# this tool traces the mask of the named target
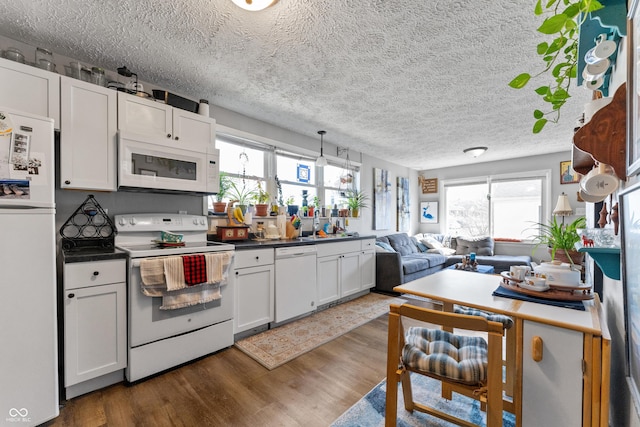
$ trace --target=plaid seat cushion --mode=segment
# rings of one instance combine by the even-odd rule
[[[495,322],[502,323],[504,329],[509,329],[514,325],[513,319],[509,316],[491,313],[468,307],[456,305],[454,307],[454,312],[458,314],[470,315],[475,316],[479,316],[485,318],[486,320]]]
[[[403,364],[412,369],[425,372],[459,382],[467,384],[485,384],[487,376],[487,342],[481,337],[460,336],[438,329],[431,329],[420,327],[410,327],[405,336],[405,344],[402,354]]]

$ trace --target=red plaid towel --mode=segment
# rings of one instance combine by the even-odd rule
[[[205,256],[202,254],[198,255],[182,256],[183,263],[184,269],[185,283],[189,286],[191,286],[207,282],[206,265]]]

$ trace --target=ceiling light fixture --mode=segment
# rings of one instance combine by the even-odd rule
[[[278,0],[232,0],[233,3],[242,8],[249,11],[259,11],[267,8],[278,2]]]
[[[488,150],[488,147],[472,147],[470,148],[464,149],[463,152],[469,156],[474,158],[478,157],[483,154]]]
[[[323,137],[325,133],[326,135],[326,131],[322,130],[316,132],[320,135],[321,139],[321,148],[320,155],[316,160],[315,165],[318,167],[323,167],[327,165],[328,164],[327,160],[323,155]]]

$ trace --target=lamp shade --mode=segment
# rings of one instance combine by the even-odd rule
[[[279,0],[232,0],[233,3],[242,8],[246,10],[253,11],[259,11],[265,9],[270,6],[276,3]]]
[[[553,215],[560,216],[568,216],[573,214],[572,208],[570,204],[568,196],[563,192],[559,197],[556,205],[553,211]]]
[[[320,135],[321,139],[321,146],[320,155],[316,160],[315,165],[318,167],[323,167],[327,165],[328,164],[327,160],[323,155],[323,137],[325,133],[326,135],[326,131],[322,130],[316,132]]]

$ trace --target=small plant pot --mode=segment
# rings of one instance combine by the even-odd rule
[[[214,213],[224,213],[226,210],[227,203],[225,202],[214,202],[213,205],[213,209]]]
[[[255,206],[256,212],[256,216],[267,216],[268,214],[268,209],[269,205],[267,204],[256,204]]]
[[[353,208],[352,207],[351,212],[352,217],[356,218],[359,217],[359,208]]]
[[[288,205],[287,208],[289,217],[297,214],[299,209],[298,205]]]

